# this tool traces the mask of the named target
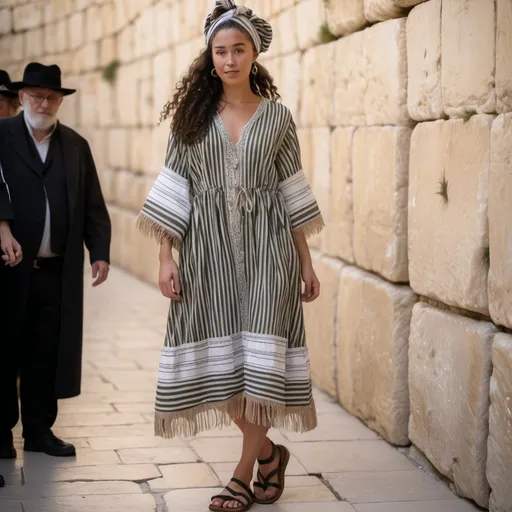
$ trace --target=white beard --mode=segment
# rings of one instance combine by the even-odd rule
[[[52,127],[57,121],[57,114],[50,117],[41,115],[33,112],[30,105],[28,98],[24,98],[23,102],[23,106],[25,118],[30,127],[35,130],[46,130]]]

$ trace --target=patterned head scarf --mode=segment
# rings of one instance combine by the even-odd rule
[[[245,29],[250,35],[259,54],[267,51],[272,41],[272,29],[269,23],[255,15],[252,10],[244,6],[236,6],[233,0],[216,0],[214,10],[207,17],[205,22],[204,31],[206,41],[206,45],[208,45],[216,29],[223,24],[229,21],[233,21]],[[212,19],[213,12],[219,8],[223,8],[227,10],[216,19]]]

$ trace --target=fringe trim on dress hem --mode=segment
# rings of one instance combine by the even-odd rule
[[[258,400],[243,393],[241,393],[230,399],[222,402],[207,403],[184,411],[172,412],[162,412],[157,410],[155,414],[155,435],[166,438],[185,437],[195,437],[199,432],[227,427],[235,420],[243,418],[251,423],[271,428],[276,428],[303,433],[314,429],[317,425],[317,418],[314,400],[307,406],[288,407],[269,401]]]
[[[166,240],[171,240],[174,248],[179,251],[181,247],[181,240],[177,234],[171,232],[153,220],[141,211],[137,217],[135,223],[137,229],[144,235],[155,240],[160,243]]]
[[[302,231],[306,239],[316,234],[320,233],[325,226],[325,223],[322,216],[318,215],[317,217],[306,223],[296,228],[296,231]]]

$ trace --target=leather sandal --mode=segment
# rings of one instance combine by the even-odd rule
[[[235,491],[228,486],[224,487],[231,495],[222,495],[224,494],[213,496],[211,499],[212,502],[217,499],[222,500],[222,505],[218,506],[211,504],[210,503],[209,510],[213,512],[223,512],[227,511],[238,512],[247,512],[252,506],[254,502],[254,495],[251,489],[243,482],[235,477],[230,480],[247,492],[239,492]],[[223,506],[225,502],[233,502],[237,502],[242,506],[231,508],[227,508]],[[246,502],[239,498],[237,497],[242,497]]]
[[[253,485],[265,491],[269,488],[274,488],[278,490],[274,497],[267,499],[260,499],[255,496],[254,501],[255,503],[267,505],[272,504],[279,500],[283,493],[285,486],[285,473],[290,457],[290,453],[288,449],[281,445],[275,445],[272,441],[272,454],[268,459],[262,460],[258,459],[258,463],[260,466],[272,463],[275,459],[277,453],[279,453],[279,464],[277,468],[273,470],[267,475],[263,476],[260,469],[258,469],[257,478]],[[275,483],[270,481],[276,474],[279,480]]]

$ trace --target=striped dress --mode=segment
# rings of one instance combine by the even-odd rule
[[[320,231],[324,224],[319,208],[302,170],[298,140],[290,111],[280,103],[264,99],[243,130],[239,141],[234,147],[220,116],[216,115],[206,137],[193,145],[181,145],[171,135],[164,166],[148,195],[137,221],[138,229],[160,241],[168,236],[180,252],[179,265],[182,290],[182,302],[171,302],[164,346],[161,355],[157,388],[155,434],[166,437],[193,436],[201,431],[228,425],[235,419],[244,418],[251,423],[301,432],[315,428],[317,421],[312,389],[301,299],[301,267],[291,231],[300,229],[307,235]]]

